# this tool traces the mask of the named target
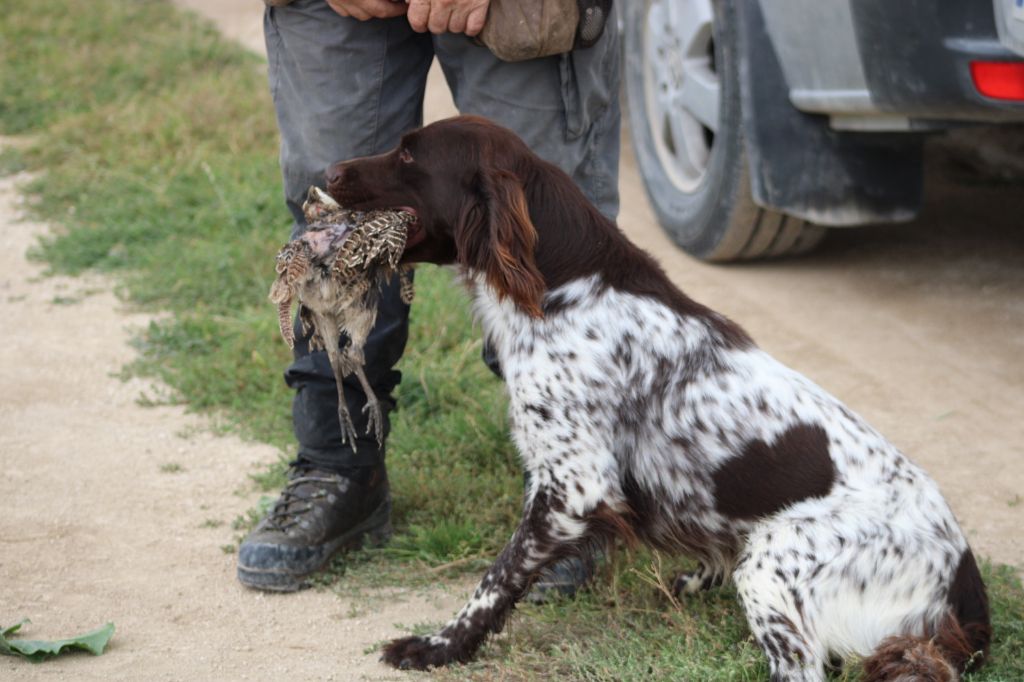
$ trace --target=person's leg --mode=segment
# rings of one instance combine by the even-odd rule
[[[615,21],[609,21],[601,38],[594,46],[563,55],[514,63],[500,61],[486,49],[461,35],[445,34],[434,38],[435,48],[460,113],[484,116],[515,131],[537,154],[558,166],[572,177],[592,202],[613,221],[618,213],[618,178],[620,127],[620,52]]]
[[[433,57],[429,38],[412,32],[404,18],[363,22],[339,16],[322,1],[300,2],[267,10],[265,21],[271,87],[281,135],[281,162],[287,203],[295,218],[294,238],[306,227],[300,207],[311,184],[323,186],[326,167],[340,160],[379,153],[393,147],[403,133],[421,124],[426,72]],[[358,439],[356,451],[342,441],[337,416],[337,393],[332,370],[324,352],[309,353],[308,339],[297,339],[294,364],[286,371],[286,382],[297,391],[292,412],[301,460],[328,469],[373,465],[382,458],[372,437]],[[403,352],[407,335],[408,308],[400,303],[396,287],[390,287],[381,303],[377,323],[366,346],[366,374],[385,406],[391,406],[390,394],[401,377],[393,368]],[[345,391],[358,432],[365,433],[364,397],[357,380],[345,381]]]
[[[323,0],[300,0],[286,6],[267,8],[264,21],[271,88],[281,136],[281,162],[286,202],[294,218],[293,239],[306,229],[301,207],[310,185],[324,186],[324,170],[338,160],[379,153],[396,145],[401,134],[421,124],[426,73],[433,56],[431,39],[413,32],[404,18],[361,22],[335,14]],[[299,450],[290,481],[274,508],[241,545],[237,572],[243,584],[264,589],[283,590],[297,589],[305,576],[322,566],[336,550],[359,541],[366,534],[380,538],[389,532],[390,501],[382,450],[373,437],[358,438],[356,444],[343,443],[337,413],[337,391],[332,369],[324,351],[310,352],[309,340],[296,325],[295,359],[284,375],[288,385],[296,390],[292,417]],[[408,332],[408,306],[401,303],[396,281],[385,290],[375,327],[366,343],[366,374],[386,411],[393,407],[391,393],[401,377],[393,368],[403,352]],[[344,392],[358,432],[366,431],[365,396],[358,382],[345,380]]]
[[[616,23],[609,21],[601,38],[594,46],[564,55],[513,63],[499,61],[487,49],[460,35],[443,35],[435,38],[435,49],[460,112],[484,116],[515,131],[534,151],[572,176],[590,200],[610,219],[616,219],[619,205],[618,184],[620,125],[619,93],[620,85],[620,55]],[[544,601],[552,590],[569,596],[590,577],[593,566],[588,560],[574,558],[558,562],[541,574],[527,598],[531,601]],[[493,352],[485,343],[482,360],[501,378],[501,369]]]

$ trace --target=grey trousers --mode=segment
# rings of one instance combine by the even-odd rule
[[[282,7],[267,7],[264,20],[269,66],[269,80],[281,137],[280,160],[287,204],[295,220],[293,238],[305,229],[301,206],[309,185],[323,186],[326,167],[340,160],[381,153],[394,147],[402,134],[421,125],[427,72],[434,57],[438,58],[456,104],[461,113],[483,115],[515,131],[541,156],[567,171],[601,211],[613,219],[618,212],[619,112],[620,59],[618,39],[613,20],[596,46],[564,55],[516,63],[504,63],[466,36],[455,34],[435,36],[413,32],[404,17],[362,22],[335,14],[323,0],[301,0]],[[294,389],[293,418],[299,461],[333,470],[380,464],[384,454],[371,438],[357,441],[357,453],[341,442],[334,377],[324,352],[311,352],[297,330],[294,362],[285,373],[285,381]],[[393,285],[386,293],[366,349],[366,374],[387,411],[394,406],[391,394],[401,377],[394,368],[404,349],[408,333],[408,312]],[[357,382],[345,383],[345,393],[358,433],[366,433],[362,408],[366,400]]]

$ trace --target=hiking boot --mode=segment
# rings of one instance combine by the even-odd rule
[[[384,544],[391,536],[390,514],[391,502],[385,469],[380,467],[348,476],[330,471],[308,467],[294,467],[287,485],[269,513],[242,542],[238,553],[237,576],[241,584],[257,589],[275,591],[294,591],[306,586],[305,578],[325,566],[334,554],[342,550],[359,547],[365,539],[371,545]]]
[[[571,556],[562,559],[552,565],[545,568],[533,584],[524,601],[535,604],[544,604],[555,598],[573,598],[579,590],[583,589],[593,576],[595,569],[594,560]]]

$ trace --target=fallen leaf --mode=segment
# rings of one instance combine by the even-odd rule
[[[108,623],[88,633],[67,639],[47,641],[43,640],[10,639],[10,636],[18,632],[22,626],[30,622],[27,618],[0,631],[0,654],[20,656],[37,663],[74,649],[81,649],[100,656],[116,630],[113,623]]]

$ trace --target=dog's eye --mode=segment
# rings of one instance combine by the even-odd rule
[[[408,164],[413,162],[413,158],[411,154],[408,150],[403,148],[399,153],[399,159],[404,163]]]

